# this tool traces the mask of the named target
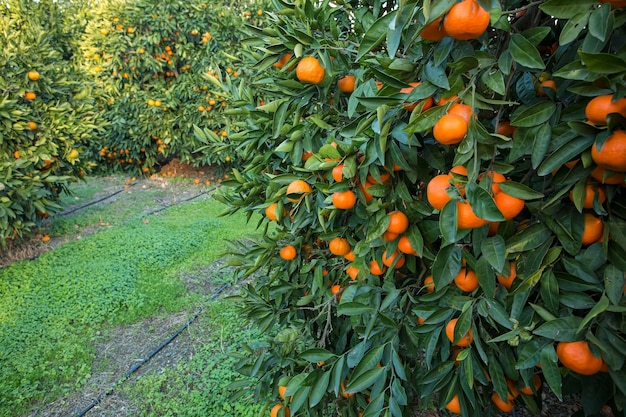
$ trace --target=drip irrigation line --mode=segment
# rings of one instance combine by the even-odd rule
[[[98,396],[92,403],[77,414],[73,417],[83,417],[106,397],[111,394],[133,374],[154,357],[172,342],[184,331],[189,327],[192,322],[196,320],[203,310],[203,308],[199,307],[192,317],[188,319],[186,323],[181,326],[177,331],[146,356],[138,362],[132,365],[124,375],[107,390]],[[230,284],[224,284],[219,288],[210,296],[209,301],[216,299]]]
[[[113,193],[103,197],[84,204],[67,211],[64,211],[58,214],[58,216],[65,216],[73,213],[80,210],[99,203],[103,201],[113,197],[116,195],[121,193],[127,189],[123,188]],[[134,182],[126,185],[133,186],[138,182]]]
[[[177,205],[182,204],[200,197],[203,195],[207,194],[215,189],[215,187],[208,189],[198,194],[169,205],[158,208],[154,210],[143,215],[143,216],[147,216],[155,214]]]

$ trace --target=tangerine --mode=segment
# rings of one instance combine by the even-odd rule
[[[301,59],[298,64],[296,68],[296,75],[299,80],[304,83],[316,84],[320,84],[324,80],[326,73],[325,68],[322,66],[317,58],[310,56],[308,56]]]
[[[492,192],[494,195],[501,191],[499,184],[506,181],[505,176],[493,170],[489,170],[479,175],[478,180],[482,180],[486,175],[488,179],[488,183],[490,183]]]
[[[403,233],[408,229],[409,223],[408,218],[403,212],[399,211],[393,211],[388,213],[390,220],[387,230],[389,232],[394,233],[399,235]]]
[[[506,401],[501,398],[500,397],[496,392],[494,392],[491,397],[491,399],[495,406],[501,411],[506,413],[511,412],[514,408],[515,406],[513,401],[507,398],[507,400]]]
[[[508,291],[517,275],[516,274],[516,265],[514,261],[510,262],[510,272],[508,276],[498,275],[497,274],[497,279],[500,284],[504,286]]]
[[[25,99],[30,101],[35,100],[37,96],[36,95],[34,92],[29,92],[31,91],[27,92],[26,91],[24,98],[25,96]]]
[[[422,109],[422,112],[432,107],[433,102],[432,96],[427,98],[413,103],[408,103],[404,105],[404,109],[408,111],[413,111],[417,106],[420,102],[424,102]],[[413,89],[421,84],[421,82],[409,82],[410,87],[402,88],[399,93],[410,94],[413,90]]]
[[[406,236],[401,236],[398,242],[398,250],[399,250],[403,253],[411,255],[420,256],[417,252],[413,247],[410,242],[408,237]]]
[[[339,256],[343,256],[351,251],[351,247],[347,239],[339,237],[334,237],[329,243],[329,249],[332,254]]]
[[[547,95],[545,91],[546,89],[550,89],[556,92],[556,84],[554,80],[549,79],[544,81],[543,81],[536,87],[536,91],[539,96],[542,97],[546,97]]]
[[[405,256],[396,250],[392,253],[389,256],[386,250],[382,256],[382,261],[385,266],[390,267],[395,263],[394,269],[398,269],[402,267],[405,263]]]
[[[533,377],[533,385],[534,387],[529,386],[525,386],[519,390],[521,391],[520,392],[527,395],[532,395],[537,392],[541,388],[542,382],[541,378],[538,374],[534,374]]]
[[[295,258],[297,254],[296,248],[292,245],[287,245],[280,249],[279,254],[282,259],[288,261],[295,259]]]
[[[427,25],[420,31],[419,36],[423,39],[436,42],[444,38],[447,34],[442,24],[442,18],[440,17]]]
[[[506,220],[510,220],[517,216],[524,208],[525,204],[525,200],[515,197],[511,196],[503,192],[499,192],[494,196],[494,200],[497,207],[503,215]]]
[[[267,218],[273,221],[277,221],[278,219],[277,208],[278,204],[275,202],[266,207],[265,212]],[[287,214],[285,209],[283,209],[283,216]]]
[[[606,172],[605,168],[601,166],[597,166],[591,173],[591,176],[603,184],[616,185],[622,184],[626,181],[626,177],[624,173],[620,172],[610,174]]]
[[[440,143],[446,145],[451,145],[460,143],[468,132],[468,124],[463,117],[457,114],[445,114],[436,122],[433,128],[433,137]],[[474,0],[465,0],[469,2]]]
[[[474,0],[464,0],[452,6],[446,15],[444,20],[443,27],[447,35],[457,40],[466,40],[475,39],[484,33],[489,25],[490,19],[490,13]]]
[[[354,92],[355,88],[356,81],[356,77],[353,75],[346,75],[337,81],[337,85],[339,90],[344,93],[348,94]]]
[[[466,347],[470,345],[473,341],[473,333],[471,327],[468,332],[464,335],[461,338],[455,345],[461,347]],[[453,318],[446,326],[446,335],[452,344],[454,342],[454,331],[458,318]]]
[[[299,179],[293,181],[288,185],[286,193],[288,197],[287,196],[288,201],[293,203],[297,203],[301,201],[304,197],[304,196],[312,191],[310,184],[303,180]],[[289,197],[290,194],[299,194],[299,197],[295,198],[293,197]]]
[[[460,116],[469,124],[472,116],[474,113],[472,107],[468,105],[460,103],[453,103],[448,110],[448,114],[455,114]]]
[[[455,394],[453,398],[445,405],[445,408],[452,413],[461,414],[461,409],[458,394]]]
[[[456,286],[465,292],[471,292],[475,290],[479,287],[478,277],[474,271],[467,271],[466,268],[461,268],[461,269],[454,279]]]
[[[585,194],[583,206],[581,207],[589,209],[593,208],[593,203],[597,193],[598,201],[602,205],[606,200],[606,194],[602,187],[592,185],[588,183],[585,186]],[[572,202],[574,201],[574,193],[572,189],[569,194],[569,197]]]
[[[603,224],[601,220],[597,217],[589,213],[584,213],[584,228],[581,240],[582,245],[586,246],[596,242],[602,237],[603,233]]]
[[[370,273],[371,273],[378,276],[384,274],[386,271],[386,266],[380,266],[378,262],[375,260],[371,260],[370,263]]]
[[[270,417],[277,417],[279,412],[279,410],[283,408],[283,405],[281,404],[277,404],[273,406],[270,412]],[[285,407],[284,412],[284,417],[290,417],[289,407]]]
[[[438,210],[442,210],[445,205],[452,199],[448,194],[446,190],[451,186],[450,180],[452,179],[452,176],[448,174],[441,174],[432,178],[429,182],[427,186],[427,200],[431,206]]]
[[[337,182],[341,182],[343,179],[343,164],[338,164],[340,165],[335,166],[332,171],[332,175],[333,179]]]
[[[349,265],[346,269],[347,274],[348,274],[351,279],[352,280],[356,280],[357,276],[360,270],[352,265]]]
[[[609,136],[599,149],[595,142],[592,146],[591,151],[592,159],[600,166],[611,171],[622,172],[626,172],[626,132],[623,130],[615,130],[611,136]]]
[[[37,71],[33,70],[29,71],[28,71],[27,75],[28,79],[32,81],[36,81],[40,79],[40,75]]]
[[[435,291],[434,280],[431,274],[425,278],[423,283],[425,288],[426,288],[427,292],[432,293]]]
[[[581,340],[582,341],[568,342],[560,342],[557,344],[556,351],[560,362],[567,368],[582,375],[592,375],[600,371],[603,365],[603,359],[594,355],[590,349],[587,341]]]
[[[356,204],[357,199],[355,193],[351,190],[348,190],[340,192],[334,192],[332,196],[332,201],[334,206],[339,209],[349,209],[353,208]]]
[[[513,136],[517,128],[511,125],[509,120],[501,120],[496,126],[496,133],[504,136],[511,137]]]
[[[476,216],[471,206],[467,201],[462,202],[457,200],[456,204],[457,206],[457,225],[458,229],[472,229],[482,227],[490,222]]]
[[[593,124],[603,126],[607,125],[607,116],[611,113],[618,113],[625,117],[626,117],[626,100],[625,96],[614,101],[614,95],[601,95],[590,100],[585,109],[585,114],[589,122]]]

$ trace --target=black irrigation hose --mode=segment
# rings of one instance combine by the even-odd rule
[[[60,216],[65,216],[85,208],[99,203],[127,190],[124,188],[113,193],[93,201],[87,203],[70,210],[61,212],[57,215]],[[133,183],[127,185],[133,186],[137,184],[137,182],[133,182]]]
[[[155,356],[179,336],[182,332],[186,330],[189,326],[200,314],[203,310],[201,306],[189,320],[167,339],[163,342],[155,349],[137,363],[133,364],[125,374],[107,390],[98,396],[93,402],[74,417],[83,417],[106,397],[112,393],[134,373]],[[218,297],[220,293],[224,291],[230,284],[223,284],[209,299],[209,301],[213,300]]]

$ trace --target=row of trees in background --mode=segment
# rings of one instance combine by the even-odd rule
[[[59,197],[71,183],[90,173],[126,172],[130,175],[151,174],[165,161],[174,156],[197,165],[223,163],[230,160],[230,156],[214,148],[203,150],[207,134],[213,143],[225,142],[232,131],[230,117],[225,114],[227,103],[219,84],[248,79],[250,75],[241,65],[239,48],[242,26],[246,23],[261,24],[264,17],[264,2],[144,1],[56,1],[0,0],[0,121],[0,237],[0,247],[18,238],[41,220],[60,210]],[[193,126],[205,127],[207,133],[197,137]]]
[[[418,403],[465,416],[491,416],[523,406],[535,412],[542,407],[542,390],[550,390],[558,398],[577,393],[584,407],[577,415],[623,414],[626,403],[624,263],[626,258],[624,177],[626,170],[626,4],[619,0],[409,0],[275,1],[270,27],[250,28],[249,60],[262,75],[263,106],[247,88],[230,91],[244,120],[232,144],[249,162],[217,196],[236,210],[263,214],[264,238],[244,248],[230,261],[246,273],[261,272],[244,292],[245,314],[269,335],[241,364],[241,372],[256,378],[257,399],[271,392],[270,416],[407,416]]]

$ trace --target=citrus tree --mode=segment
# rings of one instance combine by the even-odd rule
[[[245,314],[269,336],[241,363],[241,372],[257,378],[256,393],[272,395],[270,415],[408,416],[418,403],[466,416],[492,415],[522,407],[535,411],[541,408],[541,390],[551,390],[557,398],[579,393],[584,408],[579,414],[594,415],[607,405],[622,416],[626,400],[624,298],[626,262],[624,176],[626,171],[625,4],[622,0],[525,0],[275,1],[269,27],[250,27],[249,54],[262,77],[256,82],[261,95],[240,88],[232,91],[238,114],[247,118],[233,142],[248,155],[245,169],[236,171],[219,197],[234,210],[263,213],[264,238],[237,251],[232,260],[244,274],[259,273],[242,294]]]
[[[203,164],[228,162],[230,156],[213,152],[195,153],[207,142],[225,142],[230,132],[230,120],[224,113],[226,102],[218,81],[228,82],[232,79],[246,78],[238,61],[240,29],[246,21],[264,20],[262,2],[144,1],[131,2],[110,0],[98,4],[83,41],[84,69],[90,73],[98,86],[97,94],[108,127],[101,141],[94,141],[91,148],[93,158],[101,171],[153,172],[155,166],[176,155],[185,161]],[[194,126],[204,127],[209,132],[196,139]]]
[[[9,0],[0,2],[0,141],[0,245],[4,247],[8,241],[19,237],[38,221],[61,209],[58,196],[66,190],[69,183],[74,182],[84,175],[88,160],[84,156],[84,144],[98,132],[97,112],[92,101],[89,83],[74,66],[76,36],[86,23],[87,14],[84,3],[76,2],[29,1]]]

